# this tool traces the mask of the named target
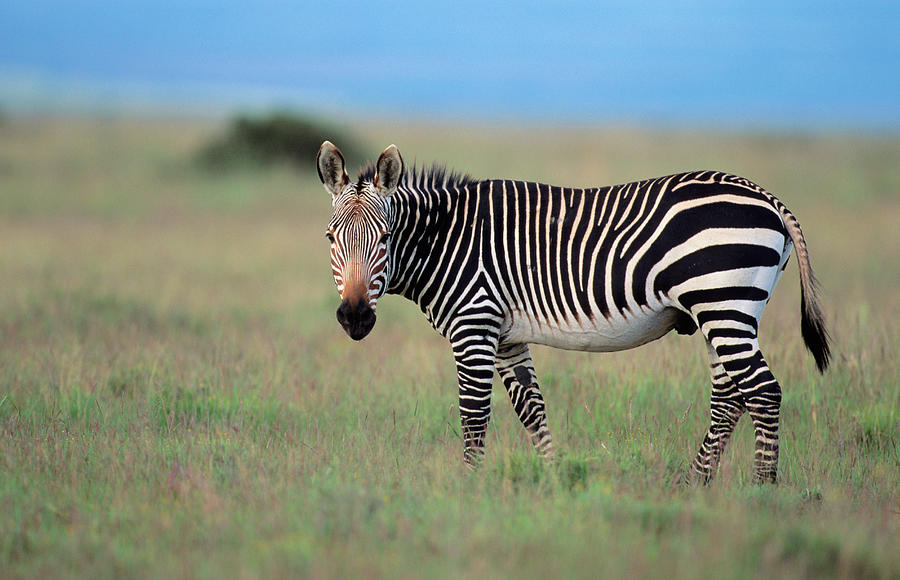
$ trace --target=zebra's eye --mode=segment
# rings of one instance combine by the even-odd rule
[[[325,236],[331,244],[335,242],[335,239],[331,231],[326,231]]]
[[[384,232],[381,237],[379,241],[379,243],[383,244],[387,243],[391,235],[391,232]]]

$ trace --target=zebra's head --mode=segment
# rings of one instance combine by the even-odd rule
[[[387,259],[390,234],[387,216],[387,198],[397,190],[403,170],[403,161],[396,146],[391,145],[382,152],[376,165],[374,176],[370,179],[360,178],[355,184],[349,180],[342,154],[331,142],[325,141],[321,146],[316,159],[319,178],[332,197],[333,213],[325,233],[331,245],[331,265],[336,286],[342,301],[337,311],[337,319],[347,334],[355,340],[362,340],[375,325],[377,301],[387,287]]]

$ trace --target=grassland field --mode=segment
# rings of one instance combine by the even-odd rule
[[[633,351],[604,355],[533,349],[560,460],[548,467],[536,457],[501,388],[495,388],[486,459],[476,474],[463,468],[453,361],[448,347],[412,304],[391,295],[382,300],[374,333],[358,344],[348,339],[333,318],[337,302],[323,233],[331,205],[314,172],[281,167],[204,172],[190,162],[196,150],[222,128],[214,122],[157,119],[5,118],[0,125],[0,573],[1,578],[345,578],[900,578],[900,158],[900,138],[845,135],[707,132],[367,123],[346,127],[376,155],[395,142],[409,163],[439,161],[478,177],[517,177],[571,186],[604,185],[696,168],[724,169],[751,178],[779,196],[801,220],[822,287],[836,356],[828,374],[818,375],[800,340],[798,273],[793,259],[762,321],[761,345],[784,390],[779,486],[752,486],[753,433],[747,418],[740,423],[712,486],[692,489],[678,484],[707,427],[709,387],[702,338],[671,335]]]

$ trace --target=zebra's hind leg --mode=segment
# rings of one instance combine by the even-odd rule
[[[711,345],[707,342],[712,388],[710,403],[710,427],[691,466],[693,481],[708,484],[716,471],[721,457],[738,421],[746,409],[743,396],[736,384],[732,381]]]
[[[744,404],[753,422],[756,438],[756,446],[754,460],[754,483],[776,483],[779,454],[779,440],[778,435],[781,400],[781,387],[771,372],[759,348],[754,329],[752,338],[737,339],[714,334],[712,338],[705,333],[729,378],[736,384],[744,400]]]
[[[538,385],[529,349],[527,344],[501,345],[497,353],[496,367],[517,416],[529,434],[536,450],[544,459],[553,460],[553,446],[550,432],[547,425],[545,404]]]

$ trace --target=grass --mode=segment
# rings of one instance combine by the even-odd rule
[[[900,346],[900,236],[894,226],[900,217],[900,141],[846,136],[727,135],[613,130],[359,126],[359,137],[375,154],[394,141],[409,161],[437,159],[479,176],[516,176],[573,185],[611,183],[705,165],[742,173],[777,193],[800,218],[823,286],[837,355],[832,371],[820,378],[799,337],[799,294],[795,265],[790,267],[763,320],[762,345],[784,388],[781,482],[776,488],[750,486],[753,436],[746,418],[739,426],[713,485],[699,490],[677,484],[707,427],[708,390],[703,348],[697,337],[670,337],[633,351],[604,355],[533,349],[560,458],[554,467],[540,463],[499,388],[483,468],[471,475],[462,465],[452,356],[415,307],[395,297],[381,301],[377,329],[359,345],[348,340],[333,319],[336,301],[323,231],[330,204],[315,176],[282,167],[217,175],[194,169],[189,159],[218,129],[210,124],[76,119],[9,119],[0,128],[0,497],[0,576],[7,577],[603,577],[836,577],[897,578],[900,573],[900,370],[895,358]]]

